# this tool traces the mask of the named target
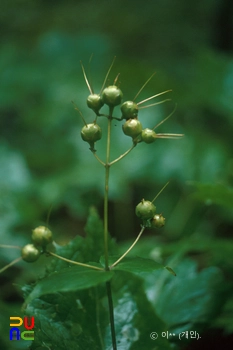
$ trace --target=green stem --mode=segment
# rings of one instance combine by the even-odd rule
[[[82,263],[73,261],[74,260],[70,260],[66,258],[60,256],[54,253],[47,251],[46,253],[55,257],[59,259],[67,262],[70,263],[84,267],[86,267],[92,269],[103,271],[105,269],[101,268],[91,265]]]
[[[17,249],[21,250],[22,248],[22,247],[10,245],[6,245],[2,244],[1,243],[0,248],[4,248]]]
[[[105,165],[105,163],[96,155],[95,151],[92,151],[93,154],[100,164],[101,163],[104,167]]]
[[[107,142],[106,156],[105,171],[105,182],[104,203],[104,243],[105,263],[105,269],[107,270],[109,269],[108,258],[108,204],[109,184],[109,178],[110,166],[109,162],[110,158],[110,153],[111,133],[111,127],[112,115],[110,114],[108,121]]]
[[[109,109],[107,136],[106,161],[105,166],[105,181],[104,204],[104,242],[105,264],[105,270],[107,271],[109,270],[108,247],[108,204],[109,184],[110,160],[110,155],[111,133],[111,123],[112,119],[113,109],[111,106]],[[112,344],[113,350],[117,350],[116,337],[115,331],[114,316],[114,309],[113,305],[111,288],[111,284],[108,280],[108,282],[106,282],[106,288],[108,300],[109,312],[110,324],[112,340]]]
[[[100,317],[99,300],[98,290],[96,286],[95,288],[95,292],[96,308],[96,321],[97,331],[99,336],[100,346],[101,344],[101,349],[104,350],[104,343],[101,330]]]
[[[117,350],[116,337],[115,331],[114,318],[113,303],[112,298],[111,285],[110,281],[107,281],[106,283],[106,287],[107,291],[108,301],[110,316],[110,324],[111,330],[112,342],[113,350]]]
[[[22,260],[22,257],[19,257],[17,258],[7,265],[1,269],[0,268],[0,273],[1,273],[10,267],[15,264],[19,261]]]
[[[133,248],[136,244],[140,238],[145,229],[145,226],[143,226],[140,232],[137,237],[133,243],[123,255],[116,261],[110,266],[110,270],[111,269],[119,263]]]
[[[129,154],[129,153],[137,144],[138,143],[134,143],[131,147],[130,149],[129,149],[123,154],[111,162],[110,163],[109,165],[111,166],[112,165],[119,161],[123,158],[128,154]]]

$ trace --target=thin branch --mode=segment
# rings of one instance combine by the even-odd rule
[[[6,245],[2,244],[1,243],[0,248],[5,248],[20,249],[21,251],[22,247],[10,245]]]
[[[102,268],[101,268],[91,265],[78,262],[76,262],[72,260],[67,259],[56,254],[48,251],[48,252],[45,253],[49,253],[47,254],[51,255],[59,259],[67,262],[70,263],[84,267],[86,267],[92,269],[103,271],[105,270]]]
[[[154,198],[152,201],[152,204],[154,202],[163,191],[168,185],[170,181],[168,181],[158,193]]]
[[[133,243],[123,255],[109,267],[110,269],[110,270],[118,264],[132,249],[136,244],[140,238],[145,229],[145,226],[143,226],[137,237]]]
[[[110,165],[110,166],[117,162],[123,158],[128,154],[130,153],[130,150],[131,152],[133,148],[136,147],[137,144],[135,142],[131,147],[130,149],[129,149],[123,154],[108,164]]]
[[[94,156],[99,162],[101,164],[104,166],[105,166],[105,163],[97,156],[95,151],[91,150]]]
[[[1,273],[7,269],[21,260],[22,260],[22,257],[19,257],[17,258],[7,265],[1,269],[0,268],[0,273]]]

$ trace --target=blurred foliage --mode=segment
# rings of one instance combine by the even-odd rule
[[[232,142],[233,108],[233,3],[229,0],[199,0],[191,5],[186,1],[161,0],[144,2],[102,1],[97,3],[92,0],[76,1],[2,0],[0,7],[0,31],[1,35],[0,78],[0,243],[24,246],[30,239],[31,229],[48,221],[60,245],[65,244],[77,234],[84,236],[83,226],[90,206],[95,204],[102,217],[103,169],[95,161],[87,146],[80,138],[80,128],[84,124],[70,101],[75,102],[88,122],[93,120],[93,115],[86,105],[88,90],[82,75],[80,59],[89,73],[96,93],[100,90],[106,73],[115,54],[117,58],[107,83],[112,83],[119,71],[124,100],[132,99],[155,70],[156,74],[137,99],[138,101],[168,89],[172,89],[172,102],[139,111],[143,127],[153,127],[166,117],[178,103],[176,114],[158,128],[158,132],[185,133],[183,140],[159,140],[153,145],[139,144],[131,154],[112,168],[110,186],[110,232],[119,242],[134,237],[138,231],[139,221],[135,218],[134,207],[144,197],[151,200],[167,181],[172,182],[156,201],[158,212],[162,212],[166,218],[166,225],[160,236],[149,229],[136,248],[135,255],[146,257],[151,254],[157,262],[171,264],[169,260],[179,256],[181,266],[187,258],[196,262],[203,273],[213,266],[221,270],[225,283],[217,276],[218,285],[225,285],[225,290],[219,294],[219,312],[207,323],[209,327],[220,327],[227,332],[232,332],[232,252],[233,204],[232,196],[233,174]],[[5,321],[12,312],[19,314],[19,306],[23,299],[17,286],[34,280],[44,269],[48,259],[42,258],[33,265],[20,263],[0,276],[2,305],[1,330],[6,329]],[[112,158],[124,152],[132,143],[121,131],[121,125],[117,122],[113,134]],[[0,263],[3,267],[18,256],[18,251],[1,248]],[[98,154],[104,155],[105,143],[104,137],[98,144]],[[11,344],[6,344],[3,336],[3,347],[10,348]],[[88,63],[93,53],[92,62]]]

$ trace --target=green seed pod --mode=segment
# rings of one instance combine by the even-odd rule
[[[34,262],[38,259],[40,255],[40,251],[32,244],[27,244],[22,248],[21,253],[22,259],[27,262]]]
[[[121,106],[122,118],[126,119],[126,120],[130,119],[137,118],[138,114],[138,108],[137,104],[132,101],[125,101]]]
[[[142,129],[141,140],[142,141],[143,141],[148,144],[149,144],[154,142],[156,138],[156,134],[155,131],[147,128],[143,130]]]
[[[81,131],[81,136],[84,141],[91,143],[93,143],[101,139],[102,135],[102,131],[100,127],[95,123],[91,123],[84,126]]]
[[[123,131],[125,135],[132,137],[134,140],[140,133],[141,135],[142,130],[142,126],[139,120],[135,118],[136,119],[128,119],[122,126]]]
[[[136,206],[136,210],[135,211],[137,216],[143,220],[145,220],[152,219],[155,214],[156,210],[156,208],[154,204],[152,202],[142,199],[142,201]]]
[[[40,226],[36,228],[32,231],[32,240],[36,247],[37,246],[45,246],[53,241],[52,233],[47,227],[43,226]]]
[[[104,103],[100,95],[96,94],[92,94],[88,96],[87,101],[87,106],[93,110],[97,115],[99,111],[104,104]]]
[[[163,214],[155,214],[157,215],[153,215],[155,216],[150,220],[151,228],[160,228],[164,226],[165,224],[165,218],[161,215]]]
[[[120,104],[123,96],[123,94],[122,92],[117,86],[113,85],[104,89],[102,93],[102,99],[104,103],[110,107],[114,107]]]

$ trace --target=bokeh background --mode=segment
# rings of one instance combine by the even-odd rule
[[[225,289],[219,300],[221,306],[212,321],[207,325],[206,337],[209,341],[231,344],[233,330],[232,323],[233,305],[232,284],[233,174],[232,137],[233,115],[233,2],[229,0],[198,0],[194,2],[166,0],[148,1],[83,1],[3,0],[0,6],[0,82],[0,243],[22,246],[30,241],[31,230],[38,225],[48,223],[60,244],[65,244],[77,234],[84,235],[84,227],[89,207],[95,205],[102,217],[103,183],[103,170],[79,136],[83,122],[70,101],[74,101],[88,122],[93,121],[93,114],[86,104],[86,99],[89,93],[83,77],[80,60],[85,67],[95,91],[99,92],[110,64],[116,55],[116,59],[107,83],[112,84],[118,72],[124,100],[131,100],[150,76],[157,72],[138,97],[137,102],[165,90],[172,89],[171,93],[164,95],[172,101],[140,111],[140,120],[144,127],[153,127],[170,114],[177,104],[175,114],[158,128],[158,132],[184,133],[185,137],[180,140],[159,139],[152,145],[140,144],[124,160],[112,167],[110,186],[110,232],[121,245],[137,236],[140,223],[134,215],[135,205],[143,198],[152,199],[168,180],[169,185],[156,201],[158,212],[162,212],[166,218],[166,226],[160,231],[146,231],[145,240],[155,238],[160,250],[154,253],[161,260],[178,253],[195,261],[200,269],[216,266],[223,275]],[[22,262],[0,275],[1,287],[1,328],[3,334],[9,315],[19,309],[23,299],[20,286],[31,281],[43,270],[45,263],[43,259],[32,266]],[[113,131],[112,158],[122,153],[130,147],[132,141],[122,133],[121,122],[115,122]],[[18,250],[1,249],[0,258],[1,267],[9,263],[19,255]],[[105,144],[104,139],[97,143],[97,153],[104,158]],[[151,243],[140,245],[138,254],[148,255]],[[104,125],[104,118],[99,124]]]

